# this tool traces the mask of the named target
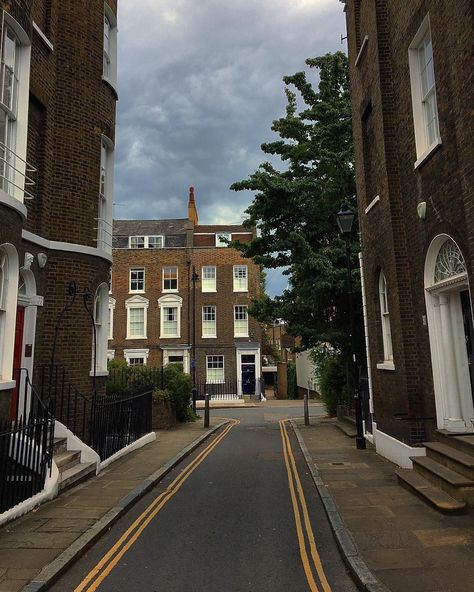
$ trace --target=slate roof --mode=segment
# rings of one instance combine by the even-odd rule
[[[228,231],[232,233],[246,233],[252,231],[246,228],[242,225],[235,225],[229,224],[227,225],[197,225],[193,228],[195,233],[213,233],[225,231]]]
[[[169,219],[167,220],[114,220],[113,227],[113,248],[128,248],[128,236],[142,236],[165,235],[165,247],[186,247],[187,232],[192,230],[192,223],[187,219]]]

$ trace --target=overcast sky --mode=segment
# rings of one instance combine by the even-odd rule
[[[119,41],[119,97],[117,117],[115,187],[115,218],[183,218],[187,216],[188,187],[194,185],[200,223],[241,223],[244,211],[253,199],[250,192],[231,192],[229,185],[250,175],[266,157],[260,150],[261,143],[275,138],[270,129],[273,120],[283,115],[286,104],[282,77],[305,69],[304,59],[347,48],[339,39],[345,34],[343,7],[339,0],[226,0],[120,0],[118,19]],[[269,275],[267,287],[270,294],[279,293],[285,284],[279,273]]]

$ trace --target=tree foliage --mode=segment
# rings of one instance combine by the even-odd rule
[[[247,210],[246,227],[257,226],[259,235],[249,244],[233,244],[256,263],[268,268],[284,267],[290,283],[280,296],[273,299],[265,294],[253,302],[250,313],[263,323],[279,317],[286,320],[290,334],[301,336],[303,348],[329,343],[344,352],[349,349],[350,335],[347,296],[346,247],[336,224],[336,214],[343,203],[355,211],[356,207],[349,86],[347,70],[347,57],[340,52],[306,60],[307,65],[319,71],[319,87],[315,89],[303,71],[284,78],[287,103],[285,116],[273,122],[272,129],[280,139],[262,145],[262,152],[282,160],[282,171],[265,161],[248,179],[234,183],[231,188],[237,191],[248,190],[255,192],[254,200]],[[353,271],[354,303],[360,321],[360,283],[358,275],[358,250],[357,232],[353,232],[350,247]]]

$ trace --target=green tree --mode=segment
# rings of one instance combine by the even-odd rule
[[[246,227],[257,226],[259,235],[248,244],[233,244],[247,257],[266,268],[286,268],[284,273],[289,276],[289,286],[274,300],[264,293],[253,302],[250,313],[263,323],[276,318],[285,318],[290,333],[301,338],[302,347],[307,348],[329,343],[347,358],[350,347],[350,334],[347,295],[346,256],[345,242],[340,236],[336,222],[336,215],[342,203],[355,211],[356,207],[350,103],[347,58],[342,52],[305,60],[309,67],[319,70],[319,85],[316,91],[304,72],[284,78],[287,103],[285,116],[273,122],[272,129],[281,139],[261,145],[263,152],[282,160],[282,171],[266,161],[245,180],[233,184],[231,188],[237,191],[250,190],[256,194],[247,211]],[[357,341],[362,354],[360,281],[358,273],[358,244],[356,228],[351,241],[354,299],[358,330]]]

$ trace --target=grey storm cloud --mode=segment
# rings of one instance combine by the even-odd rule
[[[120,0],[118,17],[119,41],[119,97],[117,117],[115,187],[115,217],[120,218],[169,218],[187,216],[187,192],[190,185],[195,187],[199,216],[202,223],[235,223],[242,220],[244,211],[253,198],[248,192],[235,193],[228,189],[231,184],[250,175],[266,157],[260,150],[261,143],[274,137],[270,129],[272,121],[284,114],[285,102],[282,77],[303,69],[306,58],[341,49],[340,37],[345,31],[344,15],[339,0],[191,0]]]

